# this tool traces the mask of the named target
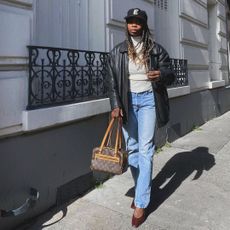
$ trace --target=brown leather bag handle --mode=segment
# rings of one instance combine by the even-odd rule
[[[120,121],[119,126],[120,130],[119,141],[119,149],[121,149],[122,145],[122,119],[120,116],[120,120],[119,123]]]
[[[116,122],[118,122],[117,125],[116,136],[115,149],[115,153],[114,151],[115,155],[116,156],[117,156],[119,143],[119,137],[120,131],[119,120]]]
[[[112,125],[111,129],[110,130],[107,138],[105,139],[107,139],[106,143],[107,144],[103,146],[109,147],[107,146],[111,146],[112,141],[111,143],[112,135],[113,131],[114,133],[114,126],[116,125]]]
[[[100,152],[101,152],[105,144],[105,142],[111,130],[115,119],[113,118],[112,118],[107,129],[102,141],[100,148]]]
[[[117,156],[119,148],[120,149],[121,149],[122,133],[122,129],[121,131],[122,127],[122,119],[123,118],[119,117],[117,119],[117,129],[116,136],[115,151],[115,156]]]
[[[121,147],[122,137],[122,129],[121,131],[122,125],[122,118],[120,117],[115,119],[117,120],[117,123],[116,137],[115,144],[115,156],[117,156],[118,151]],[[102,152],[102,150],[105,145],[106,140],[109,135],[109,137],[110,139],[112,134],[111,134],[113,129],[112,129],[114,125],[115,118],[112,118],[107,129],[101,144],[99,151]]]

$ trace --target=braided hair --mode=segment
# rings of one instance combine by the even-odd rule
[[[128,45],[128,55],[131,60],[136,64],[138,59],[140,65],[144,65],[147,68],[149,60],[149,56],[150,52],[154,45],[154,40],[148,27],[147,23],[143,23],[143,31],[142,33],[140,42],[137,44],[143,44],[141,49],[137,56],[136,49],[136,48],[133,43],[130,35],[128,31],[128,27],[126,23],[126,38]]]

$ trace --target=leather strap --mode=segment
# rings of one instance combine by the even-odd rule
[[[100,148],[100,153],[105,145],[105,142],[108,136],[110,131],[111,131],[114,121],[114,118],[112,118],[107,129],[102,141]]]
[[[118,121],[117,126],[117,135],[116,139],[117,143],[117,149],[118,147],[117,151],[114,152],[117,153],[120,148],[121,150],[122,138],[122,118],[120,117],[118,117],[118,119],[117,123]]]
[[[122,118],[120,117],[116,118],[112,118],[107,129],[102,141],[99,151],[102,152],[103,147],[105,147],[105,143],[108,138],[107,145],[108,145],[111,138],[113,129],[115,125],[114,121],[116,120],[117,124],[116,128],[116,132],[115,147],[114,145],[115,151],[115,157],[117,157],[118,151],[120,148],[121,150],[122,138]]]

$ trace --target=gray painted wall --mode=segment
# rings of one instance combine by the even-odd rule
[[[34,38],[32,42],[36,45],[56,47],[70,48],[77,49],[89,49],[88,13],[88,0],[48,0],[36,0],[34,5],[35,9],[34,26]]]
[[[164,127],[158,130],[156,138],[156,145],[160,147],[160,146],[164,145],[166,141],[171,142],[188,133],[197,127],[212,119],[221,115],[230,110],[230,88],[221,87],[216,89],[199,91],[200,92],[195,92],[185,96],[182,96],[170,99],[170,120],[168,124]]]
[[[170,101],[171,114],[170,121],[168,125],[169,127],[168,131],[169,141],[170,142],[184,135],[192,130],[195,126],[199,126],[207,121],[219,116],[224,113],[230,110],[230,88],[221,87],[216,89],[200,91],[201,92],[192,93],[184,97],[179,97],[175,98]]]

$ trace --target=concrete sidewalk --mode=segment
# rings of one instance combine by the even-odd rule
[[[162,151],[154,156],[154,175],[152,197],[148,216],[145,222],[138,229],[159,230],[228,230],[230,227],[230,165],[230,111],[221,116],[208,122],[199,128],[172,143],[170,147],[164,147]],[[100,186],[79,199],[66,206],[62,207],[59,212],[49,212],[38,218],[32,223],[23,228],[34,230],[42,229],[55,230],[118,230],[133,229],[131,225],[131,219],[133,211],[130,207],[132,199],[133,182],[129,171],[121,176],[116,176],[110,179]]]

